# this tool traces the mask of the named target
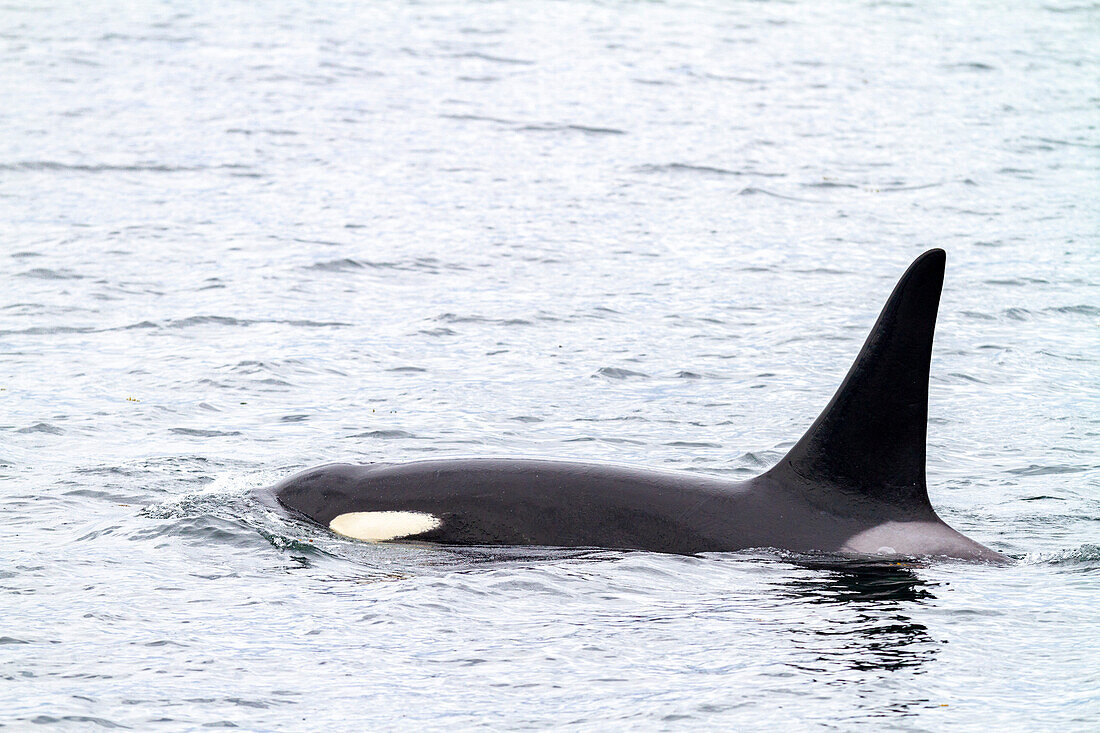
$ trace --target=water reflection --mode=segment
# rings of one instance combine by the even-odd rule
[[[806,620],[795,629],[799,644],[815,655],[813,666],[821,670],[896,671],[904,669],[918,670],[936,656],[940,647],[925,625],[914,620],[911,615],[916,608],[935,599],[932,589],[936,584],[921,579],[910,566],[890,563],[848,562],[814,562],[802,564],[806,572],[785,581],[780,591],[785,597],[795,600],[798,607],[806,612]]]
[[[812,603],[851,603],[924,602],[935,598],[930,589],[937,584],[920,579],[914,572],[916,565],[905,563],[862,561],[802,561],[800,565],[811,570],[811,574],[790,580],[786,585],[790,595]]]

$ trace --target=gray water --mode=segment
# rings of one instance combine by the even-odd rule
[[[831,2],[27,3],[0,9],[0,547],[0,720],[14,728],[180,730],[230,726],[254,730],[635,729],[1094,730],[1100,714],[1100,397],[1100,131],[1100,5],[1086,2]],[[249,493],[309,464],[454,456],[542,456],[747,477],[776,462],[827,402],[903,267],[932,245],[948,250],[948,270],[932,367],[928,465],[932,503],[953,526],[1019,561],[1009,568],[943,563],[815,563],[769,551],[685,557],[604,551],[476,550],[358,544],[265,510]]]

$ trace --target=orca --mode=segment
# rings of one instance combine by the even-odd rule
[[[358,465],[329,464],[302,471],[262,491],[292,513],[349,538],[376,542],[399,540],[466,546],[533,546],[635,550],[682,554],[767,548],[798,553],[896,558],[935,557],[1004,564],[1009,558],[960,534],[939,518],[928,498],[925,467],[929,368],[946,258],[943,250],[933,249],[918,257],[900,279],[837,392],[810,428],[777,464],[757,477],[738,482],[700,473],[654,471],[628,466],[535,459],[472,458]]]

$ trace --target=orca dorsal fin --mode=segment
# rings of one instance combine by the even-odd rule
[[[845,497],[847,507],[856,510],[869,500],[893,505],[900,516],[923,516],[934,512],[928,499],[925,472],[929,367],[946,257],[943,250],[933,249],[918,257],[899,280],[840,387],[819,417],[786,456],[769,473],[801,487],[810,497],[826,504],[835,504],[838,492]]]

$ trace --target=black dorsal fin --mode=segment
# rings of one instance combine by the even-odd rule
[[[933,511],[927,493],[925,469],[929,370],[935,324],[944,275],[945,251],[933,248],[916,259],[898,282],[851,368],[827,407],[789,453],[769,473],[799,486],[812,497],[828,502],[839,491],[857,505],[869,499],[897,506],[900,515],[923,515]]]

